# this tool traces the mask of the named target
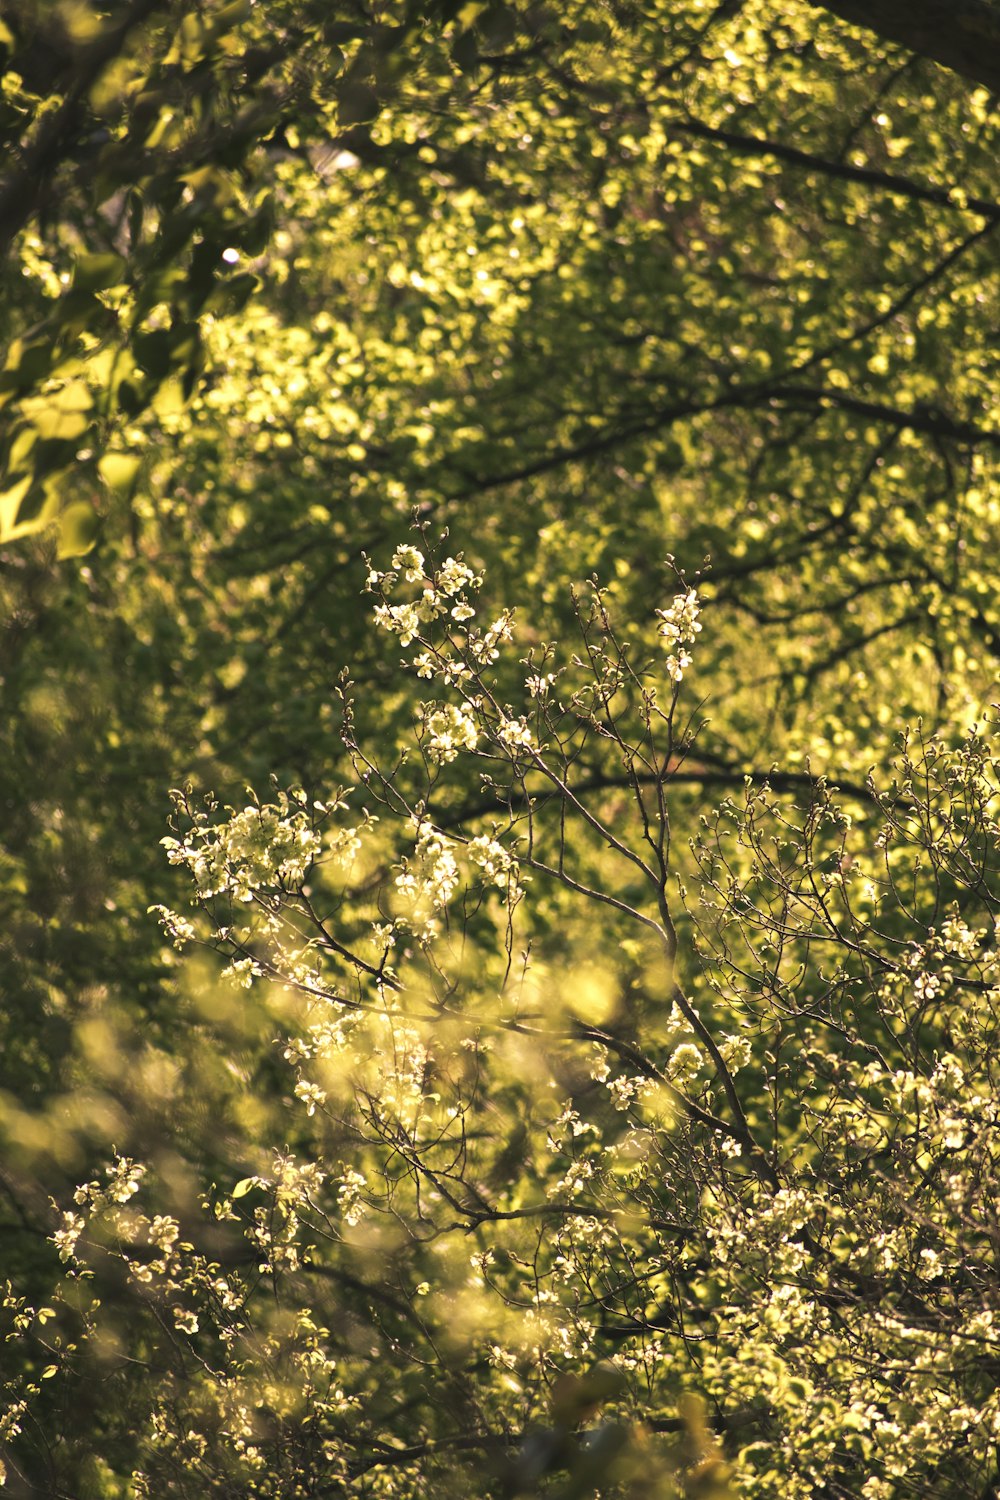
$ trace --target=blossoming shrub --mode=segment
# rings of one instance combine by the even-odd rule
[[[36,1381],[13,1391],[2,1431],[15,1463],[43,1387],[101,1371],[116,1383],[129,1433],[105,1492],[147,1495],[609,1495],[979,1497],[992,1492],[1000,1427],[1000,1287],[997,1280],[1000,1010],[998,778],[985,741],[904,743],[893,782],[846,807],[823,782],[799,806],[758,785],[706,815],[693,849],[675,847],[670,813],[696,733],[681,711],[701,622],[697,592],[685,582],[634,645],[617,637],[609,596],[596,586],[578,598],[578,649],[533,641],[512,673],[516,621],[508,610],[481,612],[482,578],[463,561],[404,546],[368,579],[377,619],[432,697],[416,704],[413,751],[390,765],[355,740],[347,680],[338,689],[358,782],[323,798],[294,789],[234,811],[181,794],[167,856],[192,874],[194,913],[157,913],[175,944],[207,944],[224,957],[224,983],[280,988],[289,1024],[276,1046],[287,1087],[287,1130],[180,1222],[140,1163],[117,1158],[62,1211],[53,1239],[67,1272],[49,1310],[4,1303],[11,1338],[45,1340],[44,1313],[58,1328]],[[109,1295],[133,1309],[129,1329],[114,1326]]]

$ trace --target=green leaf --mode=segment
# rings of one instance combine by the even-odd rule
[[[157,390],[150,403],[157,416],[161,418],[168,418],[177,416],[185,407],[187,398],[184,392],[179,378],[174,378],[164,382]]]
[[[123,493],[129,493],[141,468],[141,458],[137,455],[118,452],[109,452],[104,454],[98,462],[97,467],[102,479],[113,490]]]
[[[39,341],[25,346],[21,340],[15,340],[11,345],[3,372],[0,376],[0,390],[24,390],[46,377],[51,369],[53,354],[52,343]]]
[[[17,483],[0,494],[0,543],[11,539],[19,533],[18,518],[21,506],[32,484],[32,478],[30,475],[20,479]]]
[[[238,25],[249,17],[251,13],[251,5],[250,0],[230,0],[230,3],[224,5],[213,17],[212,26],[214,33],[218,35]]]
[[[79,258],[74,266],[73,289],[92,292],[106,289],[124,282],[126,262],[122,256],[109,252],[85,255]]]
[[[87,554],[96,543],[98,531],[98,517],[92,505],[84,501],[72,503],[62,514],[59,521],[59,538],[57,548],[57,558],[61,560]]]
[[[338,93],[338,122],[343,126],[371,121],[378,115],[380,107],[378,97],[375,91],[370,85],[355,79],[348,79],[342,84]]]
[[[517,33],[517,19],[511,8],[505,4],[495,3],[489,6],[478,22],[478,29],[489,47],[496,51],[504,51],[514,43]]]
[[[209,312],[232,314],[242,309],[259,286],[259,279],[251,273],[241,273],[218,284],[207,300],[204,309]]]
[[[77,379],[69,381],[56,391],[27,399],[22,404],[23,415],[36,430],[41,438],[68,441],[79,437],[88,429],[93,402],[93,394],[84,380]]]
[[[139,334],[133,339],[132,348],[136,364],[140,369],[158,379],[164,378],[171,368],[173,347],[177,341],[174,330],[164,329],[157,329],[146,333]]]

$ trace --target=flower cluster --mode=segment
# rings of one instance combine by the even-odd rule
[[[449,704],[433,703],[422,705],[422,726],[425,736],[425,747],[429,760],[438,765],[447,764],[455,760],[461,750],[475,751],[478,743],[478,732],[473,715],[473,705],[467,702],[460,707]]]
[[[409,665],[421,680],[438,679],[444,686],[464,686],[499,659],[501,645],[512,639],[513,616],[505,610],[483,628],[471,624],[478,612],[473,601],[484,580],[458,556],[448,556],[429,573],[423,552],[412,546],[401,546],[394,552],[390,570],[368,569],[367,588],[381,597],[373,612],[377,626],[398,637],[402,647],[419,646]],[[468,699],[458,709],[433,703],[422,705],[423,724],[429,733],[428,754],[438,765],[452,761],[460,749],[475,749],[478,738],[472,715],[483,712],[482,702]],[[419,595],[398,602],[393,596],[400,585],[419,584]]]
[[[464,854],[470,865],[482,872],[483,880],[501,891],[510,907],[523,896],[518,860],[495,836],[477,836],[465,843],[450,839],[426,821],[417,821],[413,855],[403,860],[395,879],[395,887],[405,909],[396,919],[395,926],[414,931],[422,941],[430,941],[439,931],[439,916],[447,909],[462,881],[459,859]],[[391,946],[391,932],[379,930],[383,944]]]
[[[337,1191],[337,1204],[347,1227],[353,1227],[360,1223],[366,1214],[367,1206],[363,1195],[366,1184],[365,1176],[352,1167],[346,1167],[340,1176]]]
[[[692,644],[703,628],[699,619],[700,606],[696,590],[690,590],[675,596],[671,605],[665,610],[655,611],[661,622],[658,628],[658,634],[665,643],[669,653],[666,664],[668,674],[677,684],[682,680],[684,672],[691,664],[692,658],[686,647]]]
[[[493,836],[484,835],[471,838],[465,849],[470,862],[482,870],[484,879],[497,887],[510,902],[517,901],[523,894],[518,863],[517,859]]]
[[[521,751],[530,751],[536,748],[535,741],[530,728],[523,716],[516,718],[502,716],[496,730],[496,740],[515,758]]]
[[[340,1491],[348,1479],[339,1432],[357,1422],[358,1399],[343,1390],[343,1377],[332,1354],[330,1333],[309,1308],[289,1307],[288,1316],[269,1321],[249,1314],[255,1278],[207,1258],[181,1237],[181,1225],[169,1215],[145,1212],[138,1202],[145,1168],[118,1156],[101,1178],[82,1185],[75,1194],[79,1221],[93,1227],[90,1242],[77,1253],[75,1225],[72,1261],[86,1275],[88,1250],[95,1245],[118,1259],[134,1292],[139,1317],[148,1317],[149,1336],[171,1340],[172,1353],[152,1395],[142,1443],[142,1467],[132,1472],[129,1492],[146,1500],[171,1492],[179,1465],[212,1464],[246,1495],[273,1496],[267,1477],[282,1429],[294,1425],[323,1434],[314,1457]],[[313,1164],[277,1152],[271,1172],[237,1182],[229,1198],[202,1201],[217,1222],[241,1227],[261,1274],[271,1277],[304,1264],[303,1227],[323,1186],[324,1174]],[[15,1437],[26,1408],[23,1401],[0,1412],[0,1441]],[[99,1338],[99,1300],[78,1309],[86,1338]],[[244,1201],[253,1192],[254,1208],[244,1213]],[[38,1309],[36,1320],[53,1315],[52,1309]],[[52,1364],[41,1378],[58,1372]],[[71,1355],[75,1344],[59,1351]]]
[[[182,840],[170,837],[161,840],[171,863],[185,866],[190,871],[200,897],[205,898],[226,892],[240,902],[250,902],[261,888],[300,886],[310,865],[320,853],[320,839],[303,795],[294,800],[282,791],[274,804],[253,803],[219,823],[211,823],[205,813],[196,813],[191,826]]]
[[[459,626],[474,618],[476,612],[470,596],[481,587],[482,579],[459,557],[447,557],[431,575],[427,574],[424,554],[415,547],[407,545],[395,549],[390,570],[382,571],[369,567],[367,590],[380,594],[381,602],[375,607],[375,620],[380,627],[399,637],[401,646],[408,646],[420,636],[422,628],[435,620],[449,619]],[[416,599],[391,604],[388,599],[400,582],[420,585],[420,593]],[[420,675],[429,675],[425,669]]]
[[[479,666],[490,665],[498,659],[500,645],[512,639],[512,626],[513,616],[509,611],[505,611],[480,632],[471,632],[469,638],[469,652]]]
[[[459,868],[454,844],[434,829],[429,822],[418,823],[416,841],[412,858],[404,860],[395,881],[396,889],[406,908],[406,922],[425,941],[430,940],[438,931],[437,915],[445,910],[459,885]]]

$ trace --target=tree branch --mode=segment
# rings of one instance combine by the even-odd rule
[[[172,7],[174,0],[135,0],[125,16],[80,54],[77,73],[62,102],[45,120],[19,165],[0,186],[0,251],[5,250],[32,216],[46,184],[76,143],[81,123],[85,115],[87,96],[110,63],[121,53],[132,31],[158,10]]]
[[[992,0],[809,0],[813,5],[927,58],[996,94],[1000,94],[1000,6]]]
[[[834,388],[791,385],[776,385],[760,392],[752,401],[748,399],[747,405],[762,405],[770,402],[815,404],[848,411],[881,422],[887,422],[898,428],[970,444],[981,444],[1000,449],[1000,431],[981,427],[955,418],[936,407],[919,403],[908,410],[866,400]]]
[[[1000,204],[990,200],[956,194],[954,190],[922,184],[900,176],[867,167],[860,167],[830,160],[779,142],[712,127],[698,120],[678,119],[671,122],[671,128],[681,134],[721,144],[734,154],[758,158],[769,158],[833,178],[882,189],[891,194],[920,202],[972,211],[992,221],[1000,219]]]
[[[742,788],[748,783],[755,787],[767,787],[776,793],[817,792],[821,785],[877,809],[881,804],[869,787],[859,782],[837,776],[825,777],[805,771],[783,771],[779,769],[750,769],[722,764],[696,766],[686,761],[683,766],[669,772],[666,778],[667,785],[730,788]],[[483,799],[462,803],[456,808],[429,812],[435,826],[443,831],[459,827],[468,822],[518,810],[521,799],[514,789],[497,787],[498,801],[496,807]],[[597,772],[574,784],[573,790],[575,797],[604,790],[631,790],[637,780],[644,785],[654,785],[658,779],[653,773],[637,773],[633,776]],[[555,792],[540,794],[532,799],[536,808],[559,795]]]

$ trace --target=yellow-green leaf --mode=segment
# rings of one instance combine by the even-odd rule
[[[117,452],[110,452],[103,455],[98,462],[97,467],[102,479],[113,490],[120,492],[128,492],[133,485],[141,466],[141,459],[136,455]]]
[[[57,548],[57,558],[62,559],[84,555],[92,549],[97,539],[98,519],[92,505],[84,501],[72,503],[62,514],[59,521],[59,540]]]

